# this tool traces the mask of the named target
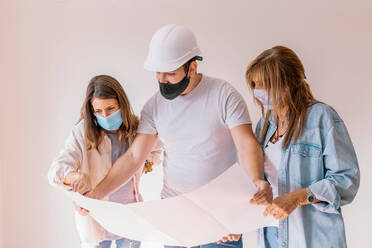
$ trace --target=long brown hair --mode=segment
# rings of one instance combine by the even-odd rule
[[[80,121],[84,120],[85,137],[88,142],[88,150],[95,149],[99,152],[98,148],[102,140],[102,128],[97,123],[93,108],[91,102],[93,98],[108,99],[117,99],[121,112],[123,122],[118,130],[120,146],[126,139],[132,140],[135,135],[138,126],[139,120],[134,114],[127,96],[125,93],[123,88],[119,82],[113,77],[105,75],[100,75],[92,78],[89,83],[87,88],[86,95],[81,111]]]
[[[262,115],[265,119],[260,138],[264,139],[268,130],[268,119],[272,113],[277,123],[278,121],[279,111],[288,108],[288,113],[289,121],[287,130],[282,147],[287,147],[293,137],[294,141],[298,140],[302,134],[307,114],[308,108],[317,101],[313,96],[309,86],[306,80],[305,71],[302,63],[296,53],[290,49],[283,46],[276,46],[266,50],[256,57],[249,65],[246,71],[246,80],[249,87],[253,90],[257,84],[260,84],[268,93],[273,109],[265,112],[262,104],[255,98],[256,102],[261,106]],[[254,79],[258,80],[255,83]]]

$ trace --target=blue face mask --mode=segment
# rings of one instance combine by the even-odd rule
[[[271,99],[270,100],[270,104],[268,98],[268,94],[266,90],[262,89],[254,89],[253,92],[254,96],[261,102],[263,106],[265,111],[273,109],[272,108]]]
[[[113,131],[118,130],[121,125],[123,121],[122,120],[120,108],[119,110],[107,117],[102,117],[98,115],[94,115],[96,116],[97,123],[104,129],[109,131]]]

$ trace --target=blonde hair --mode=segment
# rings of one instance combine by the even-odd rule
[[[255,100],[261,107],[262,115],[264,118],[264,122],[260,137],[262,141],[264,139],[268,130],[268,119],[272,113],[276,121],[278,122],[279,111],[288,108],[288,115],[289,119],[287,131],[283,143],[283,147],[287,147],[293,137],[295,142],[302,134],[307,114],[307,109],[317,101],[313,96],[309,86],[305,79],[306,77],[304,67],[296,53],[290,49],[283,46],[276,46],[266,50],[256,57],[249,65],[246,71],[246,81],[249,87],[253,90],[257,84],[261,85],[268,92],[269,102],[271,101],[273,108],[265,113],[263,106],[256,98]]]

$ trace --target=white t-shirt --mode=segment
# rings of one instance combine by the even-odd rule
[[[264,150],[264,171],[267,179],[271,185],[273,192],[273,196],[275,199],[278,195],[278,172],[279,170],[282,153],[282,146],[283,138],[281,138],[274,144],[270,142],[269,141],[267,146]]]
[[[245,102],[239,93],[228,83],[222,80],[203,75],[198,85],[189,93],[183,96],[179,96],[173,100],[167,100],[158,92],[148,100],[141,113],[140,123],[137,132],[145,134],[157,134],[164,146],[164,184],[162,194],[163,198],[174,196],[191,191],[207,183],[222,173],[237,161],[237,152],[229,129],[239,125],[251,123],[249,113]]]

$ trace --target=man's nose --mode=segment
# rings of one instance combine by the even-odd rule
[[[168,81],[167,81],[165,73],[159,73],[158,76],[158,81],[161,83],[168,83]]]

